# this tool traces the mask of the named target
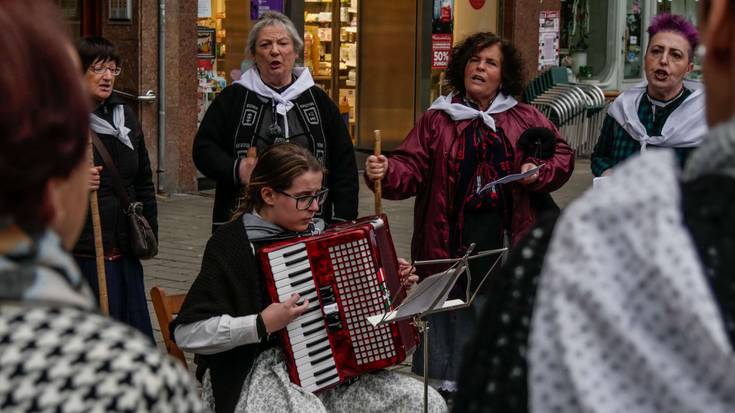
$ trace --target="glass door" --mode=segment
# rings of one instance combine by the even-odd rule
[[[640,79],[644,76],[642,71],[645,51],[643,24],[647,17],[641,4],[641,0],[627,0],[625,15],[625,21],[623,39],[623,80]]]

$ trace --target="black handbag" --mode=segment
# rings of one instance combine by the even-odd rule
[[[139,202],[130,202],[123,185],[122,180],[107,150],[100,140],[96,133],[92,132],[92,143],[100,155],[112,179],[112,184],[113,192],[120,202],[123,210],[128,220],[128,235],[131,249],[138,258],[143,259],[149,259],[154,257],[158,252],[158,243],[156,237],[152,228],[147,220],[143,215],[143,204]]]

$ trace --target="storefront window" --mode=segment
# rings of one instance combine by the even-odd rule
[[[624,59],[624,79],[634,79],[641,78],[642,74],[643,58],[645,52],[645,48],[642,44],[643,40],[642,24],[645,18],[640,0],[627,0],[625,24],[625,29],[623,38],[624,44],[624,51],[623,55]]]
[[[199,7],[197,25],[197,69],[198,91],[198,123],[201,121],[208,107],[216,96],[227,84],[224,71],[224,61],[227,51],[225,42],[226,32],[223,25],[226,15],[224,0],[213,0]]]
[[[579,80],[601,80],[608,76],[614,65],[616,56],[614,38],[617,6],[615,1],[606,0],[602,1],[580,0],[562,2],[562,27],[560,37],[561,54],[568,56],[574,73]]]
[[[315,83],[326,91],[338,104],[340,112],[354,141],[356,126],[357,83],[358,67],[358,0],[304,0],[304,65],[311,70]]]

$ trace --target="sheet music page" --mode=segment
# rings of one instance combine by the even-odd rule
[[[507,175],[499,179],[489,183],[484,186],[477,192],[478,194],[490,189],[495,185],[508,183],[520,180],[530,176],[538,172],[545,164],[541,164],[523,173],[519,173]]]
[[[457,266],[436,274],[429,276],[415,286],[396,311],[396,318],[403,318],[422,313],[437,307],[441,307],[446,300],[453,286],[464,269],[464,265],[457,265]]]

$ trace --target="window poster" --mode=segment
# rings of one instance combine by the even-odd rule
[[[250,10],[251,16],[251,20],[256,20],[260,18],[264,12],[271,10],[276,11],[283,13],[284,11],[284,0],[251,0],[250,4],[251,4]]]
[[[433,6],[432,33],[432,69],[445,69],[448,65],[452,42],[454,6],[453,0],[434,0]]]
[[[538,69],[540,70],[547,66],[553,66],[558,65],[559,53],[560,17],[559,11],[554,10],[552,11],[541,11],[539,19],[539,46]]]

